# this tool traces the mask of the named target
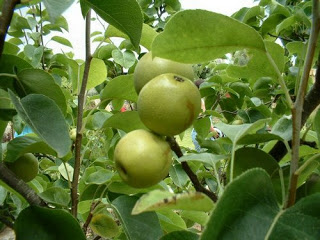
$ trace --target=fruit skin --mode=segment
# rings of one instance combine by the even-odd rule
[[[30,153],[26,153],[18,158],[16,161],[6,163],[7,167],[19,178],[27,182],[31,181],[33,179],[37,176],[38,172],[39,165],[38,160],[34,155]]]
[[[115,165],[118,172],[123,181],[129,185],[136,188],[145,188],[156,184],[167,176],[172,162],[172,153],[169,145],[162,137],[143,129],[139,129],[128,133],[118,143],[115,149],[114,156]]]
[[[134,86],[137,93],[139,93],[145,84],[155,77],[162,74],[167,73],[174,73],[185,77],[193,81],[194,75],[193,69],[191,64],[187,64],[176,62],[162,58],[156,57],[152,59],[152,53],[148,52],[141,58],[136,67],[134,73]]]
[[[198,88],[188,79],[175,74],[168,73],[160,75],[153,79],[144,86],[138,97],[137,106],[138,111],[141,121],[151,130],[161,135],[170,136],[179,134],[191,126],[191,125],[201,111],[201,97]]]

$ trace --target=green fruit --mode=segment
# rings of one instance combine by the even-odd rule
[[[6,163],[7,167],[19,178],[25,181],[25,182],[29,182],[30,181],[36,177],[38,173],[38,169],[39,165],[38,160],[34,155],[30,153],[26,153],[20,157],[15,161]]]
[[[115,166],[122,180],[132,187],[141,188],[149,187],[156,184],[167,176],[172,162],[172,155],[170,146],[163,138],[148,131],[140,129],[130,132],[121,139],[116,146],[114,154]]]
[[[139,115],[141,120],[148,128],[156,133],[167,136],[171,136],[179,134],[191,126],[193,122],[197,117],[201,109],[201,98],[199,90],[190,80],[174,74],[161,74],[153,79],[143,88],[138,97],[137,106]]]
[[[165,59],[156,57],[152,59],[152,53],[148,52],[141,58],[136,67],[134,73],[134,84],[136,92],[139,93],[145,84],[157,76],[166,73],[174,73],[180,75],[189,79],[193,80],[194,76],[192,65],[180,63]]]
[[[116,222],[109,216],[105,214],[101,213],[97,214],[95,214],[92,218],[90,223],[90,227],[94,233],[95,233],[105,238],[112,238],[118,235],[119,233],[119,228]]]
[[[75,141],[76,139],[76,128],[72,128],[69,132],[69,135],[72,141]]]

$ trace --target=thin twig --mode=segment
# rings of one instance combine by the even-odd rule
[[[196,191],[201,192],[205,194],[209,197],[210,197],[215,203],[218,199],[217,195],[204,187],[202,185],[196,175],[189,166],[187,162],[183,161],[181,163],[183,169],[187,174],[194,186],[196,190]],[[180,147],[176,141],[173,137],[167,137],[166,139],[168,143],[169,143],[171,148],[176,154],[179,158],[183,156],[183,154]]]
[[[4,163],[0,163],[0,179],[5,183],[16,191],[22,196],[23,196],[30,205],[42,206],[46,206],[47,205],[28,184],[26,184],[23,180],[19,179],[6,167]]]
[[[85,223],[84,224],[82,228],[84,233],[86,234],[87,233],[87,229],[91,221],[93,216],[93,212],[95,209],[100,203],[100,201],[95,201],[97,202],[92,202],[90,209],[90,212],[87,218]]]
[[[72,185],[71,194],[72,204],[71,211],[73,216],[77,217],[78,193],[78,184],[80,172],[81,160],[82,131],[83,115],[84,108],[83,110],[86,94],[86,88],[88,79],[90,64],[92,59],[90,42],[91,22],[91,10],[89,10],[86,17],[86,59],[85,66],[82,83],[79,95],[78,96],[78,106],[77,125],[77,129],[75,145],[75,158],[74,171]]]
[[[6,35],[12,18],[15,7],[19,2],[20,4],[20,0],[4,0],[2,6],[2,12],[1,10],[2,15],[0,17],[0,58],[2,55],[3,49]]]
[[[313,0],[313,18],[310,38],[309,41],[307,53],[305,61],[304,70],[302,76],[296,101],[292,110],[293,129],[292,142],[292,157],[290,167],[290,178],[288,200],[286,206],[287,207],[294,205],[296,197],[297,180],[298,176],[295,174],[298,168],[299,156],[300,138],[301,122],[304,100],[307,88],[310,72],[312,65],[314,55],[318,37],[320,29],[320,25],[319,23],[320,19],[319,10],[319,4],[318,0]]]

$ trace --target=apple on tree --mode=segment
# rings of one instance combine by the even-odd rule
[[[121,139],[116,146],[114,154],[115,166],[122,180],[132,187],[141,188],[149,187],[156,184],[167,176],[172,162],[172,155],[170,146],[162,137],[143,129],[139,129],[130,132]]]
[[[12,162],[7,162],[6,164],[9,169],[19,178],[25,181],[26,182],[28,182],[32,180],[37,176],[38,172],[39,165],[38,160],[32,153],[26,153],[18,158],[16,161]]]

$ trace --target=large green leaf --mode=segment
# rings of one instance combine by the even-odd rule
[[[37,69],[26,69],[19,72],[17,76],[19,80],[22,93],[20,96],[22,97],[26,94],[32,94],[30,93],[38,94],[42,94],[54,100],[64,114],[66,114],[67,109],[67,105],[65,96],[62,91],[60,87],[55,81],[53,77],[50,74],[43,70]]]
[[[68,240],[70,239],[85,240],[86,238],[77,220],[72,217],[69,213],[63,210],[45,208],[33,206],[30,206],[22,211],[19,215],[14,225],[14,229],[16,234],[16,239],[21,240],[58,240]]]
[[[117,213],[119,217],[128,240],[142,240],[159,239],[162,235],[162,230],[158,219],[156,213],[152,212],[143,213],[138,215],[132,215],[131,213],[134,206],[138,198],[124,195],[119,197],[112,201],[112,205]]]
[[[43,0],[45,6],[47,11],[48,11],[50,17],[50,21],[55,22],[58,17],[70,6],[71,6],[74,1],[75,0]]]
[[[52,155],[56,155],[56,152],[37,136],[22,136],[14,139],[8,143],[5,161],[12,162],[25,153],[40,153]]]
[[[189,63],[194,63],[205,62],[222,56],[227,53],[244,49],[254,49],[262,52],[266,52],[263,40],[259,34],[252,28],[232,18],[216,13],[203,10],[184,10],[186,11],[181,11],[174,15],[166,25],[163,33],[161,33],[153,40],[152,51],[155,56],[166,58],[180,62]]]
[[[143,21],[143,16],[139,5],[136,0],[110,0],[106,1],[94,0],[86,0],[85,2],[101,17],[107,22],[117,28],[124,33],[128,35],[133,45],[138,48],[141,36]]]
[[[134,83],[133,76],[132,74],[128,75],[122,75],[115,78],[110,81],[106,86],[101,93],[101,100],[114,99],[122,99],[131,101],[136,102],[138,97],[134,87]]]
[[[171,193],[166,191],[158,190],[154,190],[142,196],[137,202],[132,211],[132,214],[138,214],[142,212],[158,210],[159,209],[174,209],[187,210],[206,211],[210,211],[214,206],[213,202],[209,197],[202,193],[198,192],[192,192],[176,194]]]
[[[67,207],[70,201],[70,194],[64,189],[60,187],[50,187],[43,192],[39,194],[40,197],[47,202],[55,205]]]
[[[31,128],[38,136],[52,148],[56,151],[58,157],[62,157],[66,155],[70,150],[72,142],[70,140],[68,127],[61,111],[52,99],[40,94],[31,94],[21,99],[17,98],[11,91],[9,91],[10,97],[16,109],[21,117]]]
[[[112,127],[118,129],[120,129],[126,132],[129,132],[138,129],[147,129],[141,121],[137,111],[125,111],[127,112],[122,112],[114,114],[114,115],[106,120],[103,126],[104,127]]]
[[[320,194],[315,194],[301,200],[291,208],[284,210],[278,206],[269,175],[263,169],[256,168],[247,171],[234,180],[226,189],[213,212],[207,225],[201,237],[204,240],[208,239],[213,240],[235,239],[239,240],[246,239],[274,239],[278,240],[307,239],[319,239],[320,235],[319,227],[320,221],[320,207],[318,203],[320,199]]]
[[[313,123],[314,130],[316,131],[318,140],[318,146],[320,146],[320,109],[319,107],[315,115]]]

